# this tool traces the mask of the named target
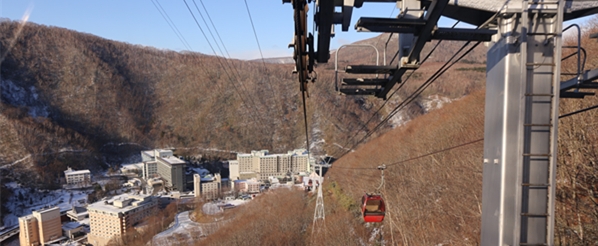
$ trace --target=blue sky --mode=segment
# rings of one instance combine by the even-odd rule
[[[0,0],[0,16],[14,20],[21,19],[28,9],[30,10],[29,21],[50,26],[56,26],[96,35],[104,38],[136,44],[177,51],[188,50],[168,24],[151,0],[32,0]],[[242,59],[259,59],[260,55],[246,8],[244,0],[194,0],[208,22],[207,16],[203,8],[203,3],[216,27],[231,57]],[[282,0],[247,0],[264,57],[272,57],[291,56],[293,50],[286,47],[292,39],[293,31],[293,13],[291,4],[282,4]],[[212,55],[214,54],[188,10],[183,0],[153,0],[161,5],[189,45],[194,51]],[[386,17],[398,15],[393,3],[368,3],[353,12],[352,26],[360,16],[375,17]],[[332,49],[341,45],[372,37],[378,34],[366,33],[359,33],[350,28],[349,32],[340,32],[340,25],[331,43]],[[186,0],[219,56],[220,52],[203,21],[197,13],[193,0]],[[455,21],[443,18],[440,22],[439,26],[451,26]],[[210,25],[211,31],[216,35],[214,31]]]

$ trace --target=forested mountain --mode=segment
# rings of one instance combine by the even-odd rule
[[[291,72],[293,64],[276,64],[228,59],[196,53],[181,53],[108,40],[89,34],[31,23],[22,25],[18,22],[5,21],[0,23],[1,80],[2,112],[0,119],[2,138],[0,142],[0,165],[13,165],[15,169],[44,170],[44,175],[39,177],[46,183],[54,181],[66,167],[99,169],[122,163],[122,158],[141,149],[158,148],[177,148],[180,154],[193,153],[202,149],[216,149],[245,152],[255,149],[267,149],[278,152],[305,146],[301,99],[296,78]],[[335,92],[333,71],[328,68],[335,63],[333,58],[330,63],[318,65],[318,82],[311,85],[308,103],[309,124],[313,151],[319,153],[337,154],[353,144],[347,140],[368,121],[368,129],[379,123],[388,110],[383,110],[372,116],[382,102],[380,99],[342,96]],[[426,112],[425,102],[429,98],[422,97],[400,116],[399,123]],[[441,85],[430,90],[452,98],[461,97],[470,90],[447,90]],[[340,55],[343,60],[364,63],[359,57],[369,57],[358,49]],[[474,71],[475,64],[461,64],[466,68],[455,71],[454,76],[464,73],[474,74],[469,78],[483,78],[483,72]],[[430,62],[429,67],[417,72],[414,80],[423,80],[438,64]],[[455,80],[449,82],[467,85],[482,85],[482,80]],[[383,35],[365,42],[377,42],[388,37]],[[398,123],[394,121],[386,125],[386,129]],[[409,93],[408,87],[397,95]],[[387,107],[401,97],[396,96]]]

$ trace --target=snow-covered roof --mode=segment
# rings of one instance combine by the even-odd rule
[[[68,223],[63,223],[62,225],[62,229],[65,230],[72,230],[82,226],[79,222],[66,222]]]
[[[116,196],[111,199],[99,201],[88,206],[88,210],[97,210],[117,213],[121,212],[125,212],[138,207],[134,205],[134,202],[128,206],[118,207],[114,205],[116,201],[125,201],[131,199],[138,201],[144,201],[140,205],[146,204],[144,200],[152,196],[135,195],[125,194],[121,194],[123,195]]]
[[[167,162],[167,163],[172,165],[173,164],[185,164],[185,161],[182,160],[176,157],[172,156],[169,156],[165,158],[160,157],[160,159],[161,159]]]
[[[189,168],[195,173],[200,174],[200,176],[206,175],[210,173],[207,169],[199,168]]]
[[[135,163],[133,164],[125,164],[121,166],[121,170],[125,170],[138,169],[142,169],[143,167],[143,163]]]
[[[69,175],[84,174],[88,174],[91,172],[88,170],[80,170],[76,171],[69,168],[70,169],[68,169],[64,171],[65,175]]]
[[[77,214],[80,214],[87,213],[87,208],[79,206],[73,206],[73,208]]]
[[[202,177],[201,178],[200,180],[206,182],[214,181],[215,178],[210,174],[208,174]]]

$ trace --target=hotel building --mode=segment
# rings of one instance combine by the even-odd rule
[[[88,210],[90,223],[90,232],[88,235],[88,242],[95,246],[102,246],[107,245],[110,240],[115,236],[119,237],[125,235],[128,229],[134,227],[145,218],[157,212],[158,208],[158,199],[151,196],[130,195],[124,194],[109,200],[96,202],[88,206]]]
[[[23,217],[19,217],[20,241],[20,245],[23,246],[42,245],[48,242],[56,240],[62,237],[62,230],[60,216],[60,209],[56,206],[51,208],[41,209],[33,212],[29,215]]]

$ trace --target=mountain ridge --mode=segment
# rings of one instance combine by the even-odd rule
[[[33,157],[20,162],[18,170],[33,170],[39,179],[51,183],[61,175],[66,166],[98,170],[117,165],[140,149],[155,148],[178,148],[177,154],[186,155],[202,149],[234,150],[247,152],[254,149],[268,149],[275,153],[305,146],[301,99],[292,64],[274,64],[252,61],[232,60],[191,52],[177,52],[104,39],[91,34],[75,32],[64,28],[43,26],[30,22],[20,27],[20,22],[7,21],[0,23],[0,31],[6,34],[0,38],[0,54],[7,54],[1,65],[1,92],[2,102],[0,124],[7,126],[2,133],[18,141],[0,145],[0,165],[11,164],[29,154]],[[407,86],[381,110],[372,115],[384,102],[377,98],[340,96],[334,89],[334,73],[329,68],[331,63],[318,65],[318,82],[309,85],[310,98],[307,103],[308,122],[314,154],[338,155],[346,150],[337,146],[350,147],[352,143],[348,142],[359,129],[371,129],[381,121],[394,105],[438,66],[437,61],[424,65]],[[401,113],[401,122],[425,113],[425,98],[438,94],[449,99],[460,98],[479,86],[483,74],[472,70],[448,72],[449,77],[465,73],[473,80],[452,80],[445,86],[431,86],[429,94],[423,96]],[[456,84],[469,84],[470,90],[448,90]],[[61,149],[88,150],[83,153],[62,153]],[[394,124],[385,124],[376,135],[392,128]],[[462,63],[456,66],[469,69],[478,65]],[[355,50],[349,54],[359,58],[361,50]],[[135,143],[122,146],[117,143]]]

